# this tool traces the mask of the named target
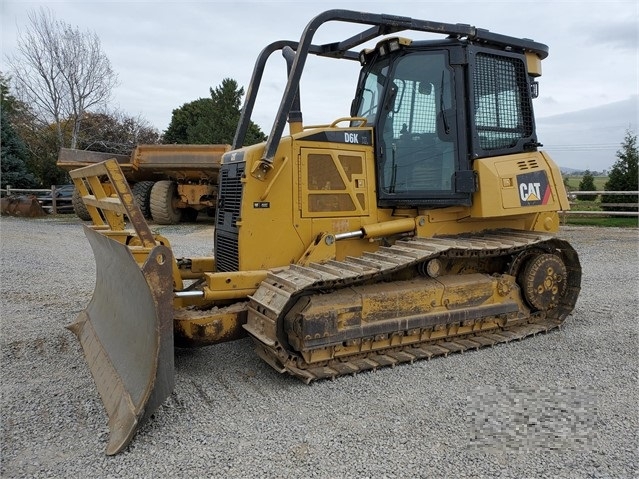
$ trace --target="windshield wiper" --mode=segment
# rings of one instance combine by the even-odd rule
[[[442,120],[445,134],[448,135],[450,132],[450,128],[446,116],[444,112],[444,85],[445,73],[446,72],[442,71],[442,77],[440,91],[440,112],[442,116]]]
[[[392,143],[392,152],[391,175],[391,183],[389,189],[389,193],[395,193],[396,183],[397,172],[396,155],[396,143]]]

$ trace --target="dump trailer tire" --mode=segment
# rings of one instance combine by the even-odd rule
[[[132,192],[135,202],[143,213],[144,218],[148,219],[152,219],[152,216],[150,204],[151,191],[155,183],[156,182],[150,181],[141,181],[134,184],[132,188]]]
[[[73,192],[72,199],[72,205],[75,213],[81,220],[86,221],[91,221],[91,217],[88,210],[81,197],[79,190],[76,187]]]
[[[181,217],[181,211],[175,206],[178,198],[177,191],[177,185],[174,181],[163,180],[155,183],[151,189],[150,198],[150,209],[153,221],[159,224],[179,224]]]

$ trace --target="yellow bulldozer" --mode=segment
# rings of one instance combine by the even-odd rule
[[[70,172],[94,223],[85,229],[96,259],[97,277],[93,299],[70,328],[79,338],[109,418],[108,455],[126,448],[141,423],[166,399],[174,387],[173,348],[210,345],[249,335],[259,356],[279,372],[310,382],[519,339],[558,327],[572,311],[580,291],[581,267],[573,247],[553,234],[559,229],[559,211],[569,207],[559,168],[539,146],[532,107],[548,46],[470,26],[343,10],[329,10],[312,19],[298,41],[277,41],[264,48],[257,59],[231,150],[222,155],[214,232],[214,257],[175,258],[168,241],[150,230],[115,159]],[[304,126],[300,106],[300,79],[309,55],[358,62],[361,68],[350,113],[322,126]],[[267,60],[275,52],[281,52],[288,65],[288,80],[267,142],[250,146],[242,146]],[[329,21],[362,25],[361,32],[343,40],[320,45],[313,42],[315,31]],[[411,40],[398,32],[442,34],[431,39]]]

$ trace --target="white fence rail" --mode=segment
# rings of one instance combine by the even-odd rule
[[[602,216],[639,216],[639,203],[599,203],[598,206],[625,208],[633,208],[638,211],[582,211],[578,210],[562,211],[561,215]],[[577,196],[594,196],[596,197],[601,195],[610,196],[624,196],[639,195],[639,191],[570,191],[568,194],[571,206],[575,206],[578,204],[573,201]]]

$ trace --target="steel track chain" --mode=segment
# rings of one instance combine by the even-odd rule
[[[352,286],[373,280],[380,280],[393,273],[437,257],[459,258],[511,256],[533,247],[561,251],[568,271],[567,290],[558,306],[544,314],[532,314],[528,322],[474,333],[460,337],[453,336],[379,349],[328,361],[318,366],[306,363],[295,352],[287,351],[277,339],[270,345],[254,337],[258,353],[274,367],[282,372],[287,372],[307,382],[389,366],[469,350],[520,339],[559,327],[574,307],[580,288],[581,270],[576,252],[568,243],[552,236],[529,232],[509,230],[451,237],[403,239],[388,247],[383,247],[374,253],[365,253],[360,257],[349,257],[344,260],[306,266],[293,265],[272,271],[249,301],[248,313],[279,323],[301,295],[317,291],[326,291]]]

